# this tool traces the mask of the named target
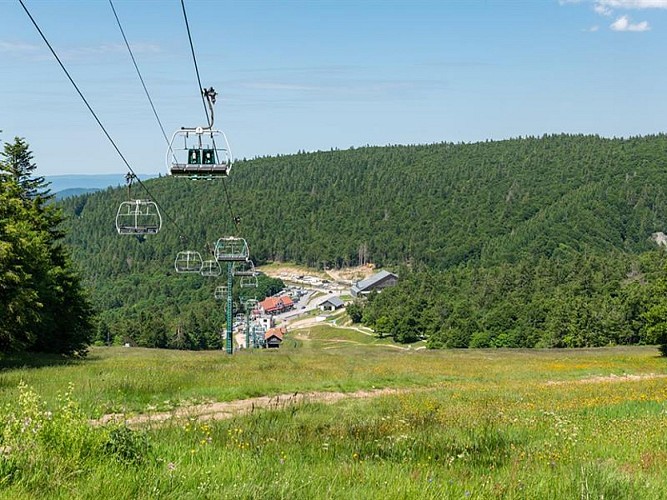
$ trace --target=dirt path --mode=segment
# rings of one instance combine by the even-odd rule
[[[631,375],[633,374],[617,375],[612,374],[607,376],[595,376],[582,379],[553,381],[546,381],[546,385],[584,384],[599,383],[615,383],[647,380],[667,377],[667,374],[663,374],[647,373],[649,374]]]
[[[134,415],[118,414],[120,413],[104,415],[99,419],[90,422],[94,425],[102,425],[112,422],[124,422],[127,426],[136,428],[151,425],[163,425],[171,422],[194,418],[201,421],[226,419],[264,409],[282,409],[304,403],[319,403],[330,404],[347,399],[363,399],[406,392],[410,389],[400,389],[384,388],[386,389],[362,390],[348,393],[336,392],[319,392],[284,394],[270,397],[266,396],[233,401],[196,405],[180,408],[167,412],[160,412]]]

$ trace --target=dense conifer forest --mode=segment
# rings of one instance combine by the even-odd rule
[[[114,219],[119,203],[128,197],[126,189],[114,189],[64,200],[59,204],[67,217],[67,242],[102,317],[98,338],[131,338],[144,345],[215,347],[215,341],[191,333],[210,331],[222,320],[221,308],[210,300],[214,284],[200,277],[184,277],[172,271],[176,251],[187,249],[203,251],[219,237],[236,233],[224,195],[227,188],[234,213],[242,217],[238,235],[247,239],[255,262],[286,261],[318,267],[338,267],[368,262],[397,271],[401,277],[399,286],[352,308],[355,317],[402,342],[426,337],[432,347],[501,346],[586,346],[660,341],[664,256],[651,237],[654,232],[667,231],[667,135],[616,139],[576,135],[558,135],[477,143],[369,147],[237,161],[226,183],[163,177],[145,182],[167,215],[161,233],[141,239],[115,234]],[[268,293],[280,285],[266,280],[260,294]]]

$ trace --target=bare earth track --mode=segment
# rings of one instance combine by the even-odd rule
[[[189,419],[194,419],[202,421],[227,419],[265,409],[276,409],[280,410],[304,403],[315,403],[332,404],[343,400],[362,399],[412,392],[420,390],[413,388],[396,389],[392,388],[362,390],[347,393],[339,392],[316,392],[285,394],[273,396],[265,396],[227,402],[221,402],[187,406],[170,411],[131,415],[117,413],[105,415],[96,420],[91,420],[91,425],[104,425],[110,423],[121,423],[134,428],[147,426],[164,425]],[[650,379],[665,378],[667,374],[658,374],[650,373],[635,375],[620,375],[598,376],[575,380],[553,380],[546,382],[546,385],[580,384],[597,383],[614,383],[638,381]]]
[[[104,415],[100,419],[91,421],[92,425],[102,425],[112,422],[121,422],[130,427],[140,427],[150,425],[163,425],[175,421],[180,421],[193,418],[201,421],[212,420],[222,420],[249,413],[261,409],[282,409],[304,403],[318,403],[331,404],[346,399],[362,399],[400,393],[410,391],[406,389],[400,389],[384,388],[386,389],[362,390],[348,393],[336,392],[319,392],[284,394],[270,397],[266,396],[228,402],[222,402],[189,406],[169,411],[135,415],[128,415],[119,413]]]
[[[574,380],[548,381],[546,385],[582,384],[607,383],[615,383],[637,381],[655,379],[667,377],[667,374],[660,374],[651,373],[647,374],[632,375],[632,374],[619,375],[597,376]]]

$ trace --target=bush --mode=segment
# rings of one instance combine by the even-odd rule
[[[139,463],[148,455],[148,441],[145,436],[125,428],[110,429],[92,426],[72,396],[72,388],[58,398],[57,407],[51,411],[34,390],[21,382],[19,386],[18,405],[7,405],[0,410],[0,484],[22,483],[32,490],[50,491],[66,484],[67,478],[94,468],[101,458],[111,455],[123,463]]]
[[[119,462],[127,464],[140,464],[145,460],[149,453],[150,447],[147,435],[130,429],[124,426],[112,429],[109,433],[108,439],[104,446],[106,453],[115,457]]]

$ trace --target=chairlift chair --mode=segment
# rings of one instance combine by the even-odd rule
[[[219,286],[217,286],[214,292],[214,298],[217,300],[225,300],[227,296],[227,286],[223,285]]]
[[[253,260],[247,260],[240,262],[234,262],[233,267],[233,272],[234,276],[248,277],[249,276],[255,276],[259,273],[255,269]]]
[[[218,239],[214,248],[214,253],[216,260],[230,262],[243,262],[248,260],[249,256],[249,248],[246,239],[234,237],[224,237]]]
[[[203,264],[203,260],[201,254],[196,251],[182,251],[177,254],[174,265],[177,273],[201,273]]]
[[[251,326],[251,335],[253,346],[256,348],[263,347],[265,343],[265,339],[264,336],[266,331],[264,327],[260,324],[255,322]]]
[[[259,303],[257,299],[252,298],[250,299],[246,299],[244,302],[244,308],[248,311],[253,311],[256,307],[257,309],[258,303]]]
[[[255,299],[246,299],[243,303],[244,309],[246,313],[246,314],[250,315],[253,319],[257,316],[258,312],[257,310],[258,304],[259,302]]]
[[[207,277],[217,277],[221,275],[222,271],[221,267],[217,260],[207,260],[203,262],[200,272],[202,276]]]
[[[242,276],[239,283],[241,288],[257,288],[258,286],[258,280],[256,275],[252,276]]]
[[[162,218],[156,203],[149,200],[136,200],[123,201],[119,206],[116,218],[116,228],[119,235],[143,235],[156,234],[160,231],[162,224]]]
[[[246,318],[244,314],[239,314],[237,313],[234,318],[234,324],[233,322],[234,329],[238,329],[242,327],[244,331],[245,330]]]
[[[258,287],[258,281],[257,277],[259,273],[255,269],[254,264],[252,260],[248,260],[243,262],[234,262],[233,272],[234,276],[238,276],[241,278],[239,283],[242,288]]]
[[[194,179],[210,179],[229,176],[232,165],[232,154],[226,137],[223,131],[203,127],[189,128],[184,127],[174,133],[167,153],[167,162],[171,175],[179,177],[186,177]]]

